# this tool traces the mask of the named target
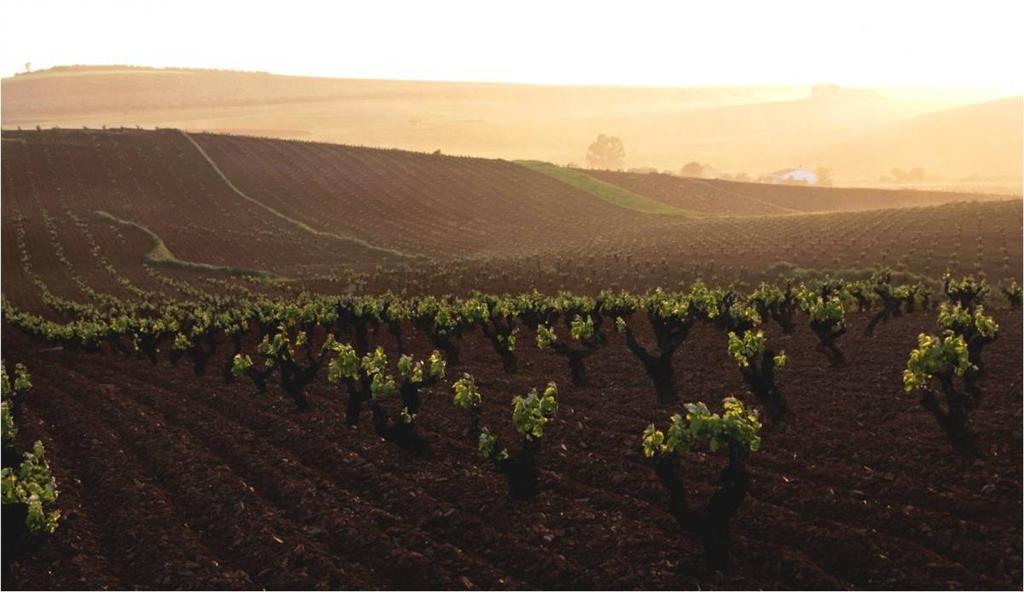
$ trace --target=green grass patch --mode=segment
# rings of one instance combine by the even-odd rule
[[[521,160],[516,163],[529,169],[552,177],[616,206],[644,213],[690,217],[707,217],[699,213],[669,206],[616,185],[594,178],[582,171],[561,167],[547,162],[528,160]]]

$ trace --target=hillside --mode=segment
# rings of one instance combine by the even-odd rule
[[[201,70],[108,67],[66,67],[2,79],[3,127],[34,126],[90,127],[131,125],[174,127],[190,130],[318,140],[385,147],[497,157],[535,157],[559,160],[578,158],[595,135],[609,127],[621,115],[673,113],[683,110],[797,97],[805,91],[790,87],[706,88],[640,88],[339,79],[276,75],[264,73]]]
[[[1021,444],[1020,405],[1021,314],[997,292],[999,280],[1020,279],[1024,214],[1019,198],[869,210],[738,216],[752,201],[718,186],[710,199],[685,198],[710,212],[650,208],[660,202],[570,169],[541,164],[216,134],[112,129],[5,131],[2,135],[3,360],[16,392],[5,399],[7,456],[42,444],[60,495],[43,507],[61,511],[56,531],[19,550],[3,585],[28,589],[377,589],[804,589],[1012,588],[1020,579]],[[986,396],[971,414],[977,456],[956,456],[942,429],[901,385],[917,335],[934,331],[944,272],[986,274],[993,286],[983,310],[998,324],[998,338],[984,349],[985,375],[974,383]],[[737,364],[729,323],[751,322],[733,308],[760,281],[868,278],[878,266],[890,266],[894,282],[911,282],[918,296],[897,307],[839,305],[840,349],[827,349],[809,313],[770,308],[756,334],[787,413],[777,417]],[[746,409],[715,433],[714,417],[691,419],[690,438],[727,437],[742,429],[759,439],[716,449],[712,439],[678,452],[686,493],[707,501],[740,486],[743,498],[728,526],[727,564],[713,564],[715,547],[676,522],[679,499],[644,450],[645,430],[702,400],[716,412],[726,395]],[[524,438],[520,396],[552,382],[555,388]],[[452,404],[453,382],[468,375],[479,390],[474,412]],[[800,188],[777,186],[766,197],[788,205],[808,203]],[[501,442],[487,461],[471,420]],[[537,463],[524,474],[500,463],[524,452]],[[842,207],[856,207],[863,192],[833,191]],[[673,336],[667,356],[649,354],[667,329]],[[590,320],[593,337],[576,338],[579,310]],[[547,347],[538,323],[550,323],[560,345]],[[665,367],[676,378],[664,400],[658,381]],[[665,288],[637,301],[627,294]],[[607,289],[602,306],[587,298]]]
[[[806,155],[808,162],[843,163],[852,175],[870,177],[888,173],[891,168],[923,167],[930,178],[944,180],[962,180],[975,176],[978,182],[993,181],[1016,187],[1019,194],[1024,156],[1024,97],[1011,97],[921,116],[905,121],[871,128],[860,136],[822,146]]]
[[[593,237],[613,232],[617,229],[658,222],[651,217],[598,200],[590,194],[508,161],[312,143],[206,134],[192,134],[194,139],[242,191],[282,212],[322,230],[332,230],[402,251],[444,258],[490,254],[511,255],[584,243]]]
[[[922,206],[974,200],[985,201],[1005,199],[1010,197],[983,193],[962,193],[943,191],[896,190],[827,187],[738,182],[686,177],[656,173],[633,173],[598,170],[586,170],[580,172],[652,199],[671,207],[719,215],[769,215],[818,212],[851,211]]]
[[[703,162],[722,172],[755,176],[788,166],[831,167],[838,182],[876,182],[894,167],[925,166],[934,181],[954,186],[967,176],[1019,178],[1020,133],[1020,113],[1004,108],[970,107],[987,112],[980,127],[976,118],[943,116],[935,111],[962,106],[965,99],[936,93],[927,97],[886,96],[884,92],[828,86],[668,88],[562,86],[312,78],[249,72],[111,67],[69,67],[10,77],[2,80],[2,122],[5,129],[37,126],[70,128],[112,126],[172,127],[197,132],[226,133],[309,140],[499,158],[583,163],[587,145],[601,132],[620,136],[627,145],[626,167],[650,167],[675,171],[691,159]],[[986,146],[993,148],[982,160],[976,156]],[[934,130],[919,134],[919,124]]]
[[[38,304],[40,286],[63,286],[54,293],[67,299],[88,296],[94,287],[125,297],[135,288],[160,289],[165,287],[148,269],[154,265],[180,277],[275,276],[297,278],[407,265],[422,269],[425,256],[440,259],[485,255],[514,257],[535,252],[566,252],[589,243],[594,237],[662,223],[660,218],[613,206],[551,178],[510,162],[332,145],[199,134],[193,136],[177,131],[110,130],[3,131],[2,208],[4,295],[24,304]]]
[[[891,192],[892,198],[913,197],[893,205],[887,193],[865,190],[829,190],[588,172],[609,180],[646,192],[645,178],[682,193],[678,199],[650,190],[650,200],[676,206],[661,214],[636,211],[636,204],[588,192],[595,186],[576,186],[513,162],[336,145],[173,131],[62,130],[3,132],[2,214],[4,295],[23,305],[39,304],[42,285],[67,298],[87,297],[94,288],[125,297],[135,291],[168,289],[153,269],[190,282],[221,278],[252,287],[246,277],[273,277],[325,290],[404,289],[444,292],[476,285],[504,289],[672,285],[697,278],[756,281],[801,269],[865,269],[881,262],[934,279],[946,271],[984,271],[996,279],[1016,274],[1021,264],[1021,200],[960,202],[928,207],[921,196],[940,201],[963,200],[964,195]],[[854,209],[886,204],[900,208],[845,212],[792,213],[829,196],[840,207]],[[700,216],[683,215],[679,205],[705,213]]]
[[[147,281],[137,264],[154,246],[154,235],[177,259],[236,270],[295,272],[316,265],[331,267],[392,261],[403,257],[341,236],[316,235],[242,199],[231,190],[179,131],[146,132],[126,131],[88,132],[4,132],[2,146],[4,274],[15,273],[21,266],[13,265],[24,242],[32,269],[44,279],[81,271],[106,275],[95,255],[100,249],[109,257],[135,261],[128,269],[136,274],[136,281]]]

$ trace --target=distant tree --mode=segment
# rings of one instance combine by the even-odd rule
[[[818,167],[815,171],[817,178],[817,185],[829,187],[833,185],[833,170],[827,167]]]
[[[29,61],[25,63],[25,69],[26,73],[31,73],[32,71],[32,65],[31,61]]]
[[[703,175],[704,171],[704,165],[696,161],[690,161],[683,166],[680,173],[684,176],[693,177],[699,177]]]
[[[623,168],[625,156],[625,151],[623,143],[620,138],[603,134],[599,134],[596,140],[589,146],[586,157],[589,168],[608,169],[619,170]]]

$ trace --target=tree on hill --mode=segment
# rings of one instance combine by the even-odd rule
[[[619,170],[623,168],[625,156],[625,151],[623,143],[620,138],[603,134],[599,134],[596,140],[589,146],[586,157],[586,160],[590,168]]]
[[[681,175],[689,177],[699,177],[703,176],[705,166],[697,161],[690,161],[683,166],[681,170]]]
[[[829,187],[833,185],[833,170],[827,167],[820,167],[815,170],[815,174],[817,178],[817,185]]]

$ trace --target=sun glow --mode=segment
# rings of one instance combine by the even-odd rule
[[[68,64],[122,64],[234,69],[336,77],[526,82],[547,84],[686,85],[813,84],[827,81],[847,86],[917,86],[989,92],[993,97],[1022,91],[1021,69],[1012,67],[1020,50],[1019,29],[1024,11],[1020,2],[981,1],[972,3],[867,1],[830,3],[808,1],[684,3],[678,2],[545,2],[530,0],[509,4],[462,1],[357,3],[298,0],[285,3],[187,0],[170,3],[112,1],[88,2],[39,0],[4,4],[0,40],[0,73],[6,76],[23,71],[29,61],[35,69]]]

